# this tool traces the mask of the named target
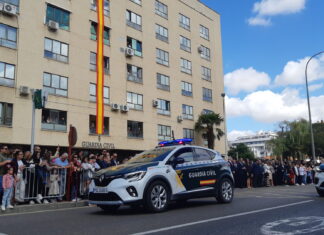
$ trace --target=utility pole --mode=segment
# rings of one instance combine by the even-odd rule
[[[321,52],[314,54],[316,55],[311,56],[309,60],[307,61],[305,71],[306,89],[307,94],[308,112],[309,117],[309,121],[311,136],[311,140],[312,156],[314,163],[316,160],[315,148],[314,137],[312,123],[311,113],[310,102],[309,94],[308,81],[307,73],[308,65],[313,58],[323,53],[324,53],[324,51],[321,51]]]

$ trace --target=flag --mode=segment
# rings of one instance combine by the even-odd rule
[[[104,92],[104,63],[103,59],[104,55],[104,21],[104,0],[97,0],[97,16],[98,20],[97,29],[97,59],[96,57],[97,65],[97,81],[96,94],[97,102],[96,107],[97,111],[96,120],[96,131],[98,135],[101,135],[103,132],[104,106],[104,96],[103,98]]]

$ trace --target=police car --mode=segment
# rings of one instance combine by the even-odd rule
[[[315,186],[317,191],[320,196],[324,197],[324,164],[321,164],[320,166],[316,168],[315,181]]]
[[[215,197],[220,203],[230,203],[233,198],[234,192],[233,188],[234,180],[228,163],[221,157],[220,153],[203,147],[186,145],[192,141],[191,139],[179,139],[177,140],[160,142],[158,147],[143,152],[137,155],[125,164],[108,168],[97,172],[92,181],[93,188],[89,194],[89,203],[96,205],[104,210],[114,210],[123,205],[144,205],[145,208],[153,212],[161,212],[167,209],[170,201],[181,202],[191,198],[208,197]]]

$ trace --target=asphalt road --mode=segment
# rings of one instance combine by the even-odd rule
[[[214,198],[189,200],[185,205],[171,205],[167,212],[158,214],[149,214],[142,210],[137,210],[126,207],[122,207],[119,211],[113,214],[104,212],[95,207],[89,207],[42,212],[38,212],[12,215],[0,215],[0,233],[13,235],[18,234],[93,234],[97,235],[104,234],[173,234],[197,234],[201,235],[206,234],[290,234],[324,234],[324,199],[317,196],[314,186],[286,186],[269,188],[247,189],[236,189],[234,201],[230,204],[218,204]]]

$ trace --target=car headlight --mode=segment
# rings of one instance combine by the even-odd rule
[[[145,176],[146,172],[147,171],[137,171],[139,172],[135,172],[127,174],[124,175],[124,179],[128,180],[130,182],[138,181],[140,180]]]

